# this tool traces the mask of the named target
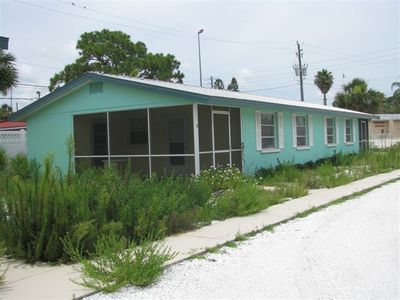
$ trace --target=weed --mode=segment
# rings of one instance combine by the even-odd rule
[[[81,273],[81,279],[74,282],[82,286],[108,293],[113,292],[127,285],[146,286],[154,282],[160,276],[163,271],[165,262],[176,256],[176,253],[172,253],[170,249],[164,246],[159,242],[155,242],[152,238],[143,240],[139,245],[132,241],[128,241],[121,237],[112,234],[103,236],[96,241],[95,250],[88,258],[83,257],[79,247],[74,246],[70,239],[66,238],[63,240],[66,252],[82,265],[78,268]]]
[[[237,248],[237,246],[238,246],[236,242],[232,241],[228,241],[230,242],[227,242],[223,245],[230,248]]]
[[[248,237],[246,235],[242,234],[239,233],[241,232],[238,232],[235,237],[235,241],[241,242],[244,241],[248,240]]]

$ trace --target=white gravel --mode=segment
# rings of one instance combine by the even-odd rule
[[[222,248],[222,254],[208,254],[205,259],[197,259],[183,262],[169,268],[156,284],[147,288],[129,287],[111,295],[96,294],[89,298],[93,300],[104,299],[197,299],[234,298],[239,299],[270,298],[395,299],[400,299],[399,284],[399,200],[400,181],[384,186],[358,198],[333,206],[302,219],[298,219],[276,227],[273,233],[263,232],[242,243],[236,248]]]

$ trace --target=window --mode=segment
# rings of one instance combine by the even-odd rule
[[[353,143],[353,136],[352,134],[353,130],[352,126],[353,128],[352,120],[350,119],[346,119],[345,122],[345,142],[348,143]]]
[[[334,118],[326,118],[325,121],[326,133],[325,131],[326,139],[326,144],[329,145],[335,145],[336,143],[336,123]]]
[[[306,117],[304,116],[296,116],[296,145],[297,147],[301,147],[308,146],[307,139],[307,126]]]
[[[262,149],[275,149],[276,147],[276,132],[275,115],[271,113],[261,113],[261,135]]]
[[[147,122],[146,118],[132,118],[130,121],[130,144],[133,145],[145,145],[148,143],[148,139]]]
[[[283,113],[272,113],[262,112],[256,111],[255,115],[256,125],[256,132],[257,150],[261,151],[270,152],[274,152],[284,148],[284,126]]]

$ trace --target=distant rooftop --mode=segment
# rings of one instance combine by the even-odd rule
[[[379,116],[379,120],[400,120],[400,114],[377,114],[375,115]]]

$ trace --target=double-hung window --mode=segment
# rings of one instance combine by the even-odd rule
[[[297,147],[303,147],[308,146],[307,140],[307,124],[306,117],[304,116],[296,116],[296,139]]]
[[[325,144],[328,145],[336,145],[337,143],[337,128],[336,119],[334,118],[330,118],[326,117],[325,120]]]
[[[308,148],[312,146],[313,142],[312,115],[297,115],[293,114],[292,117],[292,122],[293,132],[292,130],[293,138],[293,147],[298,148]]]
[[[345,138],[345,143],[350,144],[348,143],[353,143],[353,124],[352,119],[345,119],[345,130],[344,134]]]
[[[276,149],[276,119],[274,114],[272,113],[261,113],[261,135],[262,149]]]
[[[284,148],[283,125],[283,113],[261,112],[257,111],[255,115],[256,121],[256,130],[257,150],[269,152],[272,151],[277,151]]]

